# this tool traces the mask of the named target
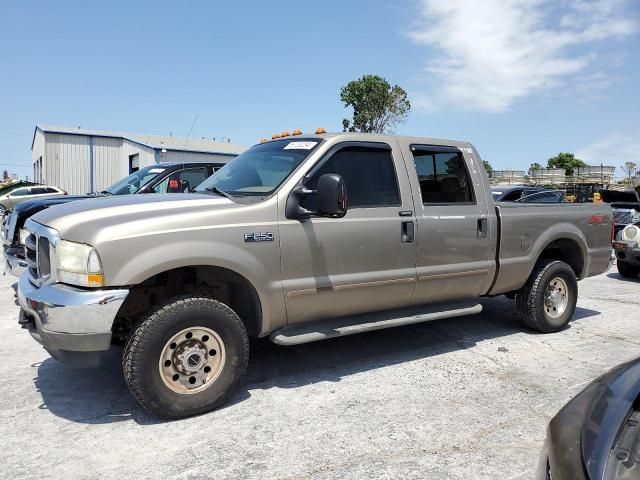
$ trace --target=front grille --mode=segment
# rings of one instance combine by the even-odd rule
[[[36,235],[32,233],[27,238],[25,244],[25,258],[27,262],[30,280],[36,285],[40,285],[50,277],[51,273],[50,246],[49,240],[45,237]]]
[[[613,209],[614,223],[621,225],[628,225],[633,223],[633,218],[635,210],[631,209]]]

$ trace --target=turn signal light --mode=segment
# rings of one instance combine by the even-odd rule
[[[293,129],[292,135],[302,135],[302,131],[299,129],[295,129],[294,131]]]
[[[315,132],[317,134],[324,134],[326,133],[326,129],[322,128],[317,128]]]

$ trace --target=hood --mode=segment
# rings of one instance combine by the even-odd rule
[[[29,200],[18,204],[13,208],[17,217],[17,228],[22,228],[26,220],[33,215],[40,211],[53,206],[71,202],[73,201],[91,198],[93,197],[85,195],[78,195],[74,196],[66,195],[60,195],[60,196]]]
[[[177,194],[166,194],[129,195],[92,198],[81,201],[71,202],[41,211],[32,217],[34,221],[57,230],[63,239],[93,244],[91,240],[98,236],[119,237],[152,230],[170,224],[175,227],[189,224],[199,214],[210,214],[217,210],[241,207],[227,198],[211,194],[193,193]]]

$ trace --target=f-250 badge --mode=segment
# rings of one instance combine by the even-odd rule
[[[252,233],[244,233],[244,242],[269,242],[274,241],[274,234],[271,232],[256,232]]]

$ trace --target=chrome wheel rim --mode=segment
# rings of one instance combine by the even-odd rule
[[[161,354],[159,364],[160,376],[167,387],[178,394],[189,394],[200,393],[214,383],[224,368],[226,355],[224,343],[219,335],[214,331],[205,327],[190,327],[179,332],[166,342]]]
[[[549,283],[546,289],[544,297],[544,305],[547,316],[554,319],[563,315],[567,308],[569,301],[569,292],[567,284],[561,277],[554,277]]]

